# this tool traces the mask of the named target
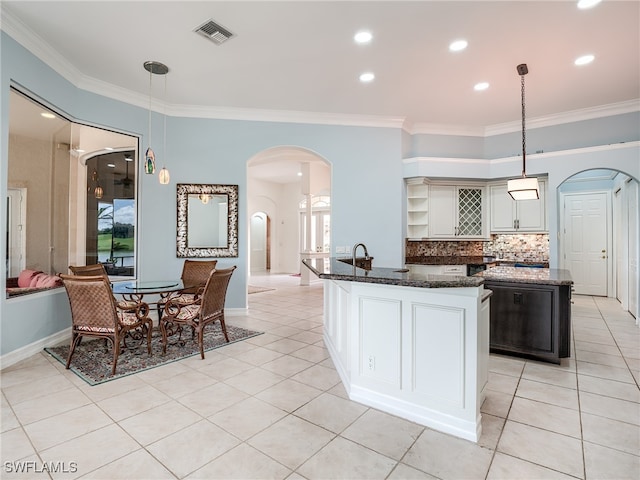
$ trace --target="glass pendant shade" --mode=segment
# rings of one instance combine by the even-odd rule
[[[96,199],[101,199],[103,196],[103,192],[104,194],[102,187],[98,185],[98,186],[95,187],[94,191],[94,195]]]
[[[539,199],[539,188],[538,179],[534,177],[523,177],[518,179],[508,180],[507,185],[507,189],[510,196],[515,200],[534,200]]]
[[[146,174],[154,174],[155,172],[155,156],[154,152],[150,146],[146,151],[145,156],[145,167],[144,169]]]
[[[159,175],[159,182],[164,185],[168,184],[170,180],[170,174],[168,170],[165,166],[160,170]]]
[[[209,195],[205,194],[200,194],[199,197],[202,203],[204,204],[208,204],[210,198]]]

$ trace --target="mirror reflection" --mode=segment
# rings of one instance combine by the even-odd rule
[[[203,184],[177,184],[177,257],[238,257],[238,185]]]
[[[226,248],[228,244],[227,237],[228,199],[227,195],[188,194],[188,213],[189,227],[187,237],[187,245],[191,248]]]
[[[12,296],[34,293],[41,289],[25,286],[19,275],[34,272],[54,276],[59,273],[68,273],[68,265],[81,265],[102,262],[110,275],[135,276],[136,168],[137,137],[78,123],[46,106],[45,101],[12,87],[9,96],[9,121],[8,166],[6,179],[7,197],[7,244],[4,274],[7,286],[16,289],[6,294]]]

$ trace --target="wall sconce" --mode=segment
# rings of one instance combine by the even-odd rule
[[[94,195],[96,199],[100,199],[103,198],[103,193],[104,195],[103,188],[99,185],[97,185],[94,190]]]
[[[528,72],[527,64],[521,64],[517,66],[517,70],[521,77],[521,97],[522,119],[522,171],[521,178],[510,180],[506,183],[508,192],[514,200],[524,200],[539,199],[539,187],[537,178],[533,177],[526,177],[526,146],[525,123],[525,84],[524,77]]]
[[[210,199],[210,196],[207,194],[201,194],[200,193],[199,198],[203,204],[207,205]]]

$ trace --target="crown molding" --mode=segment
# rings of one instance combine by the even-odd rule
[[[9,9],[4,4],[0,2],[0,29],[10,36],[39,59],[53,69],[63,77],[76,86],[81,74],[75,67],[27,26],[11,13]]]

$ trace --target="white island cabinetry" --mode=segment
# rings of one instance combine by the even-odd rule
[[[352,400],[468,440],[477,441],[481,432],[480,409],[488,376],[489,342],[489,293],[481,286],[454,288],[424,288],[324,279],[324,340],[347,392]]]

